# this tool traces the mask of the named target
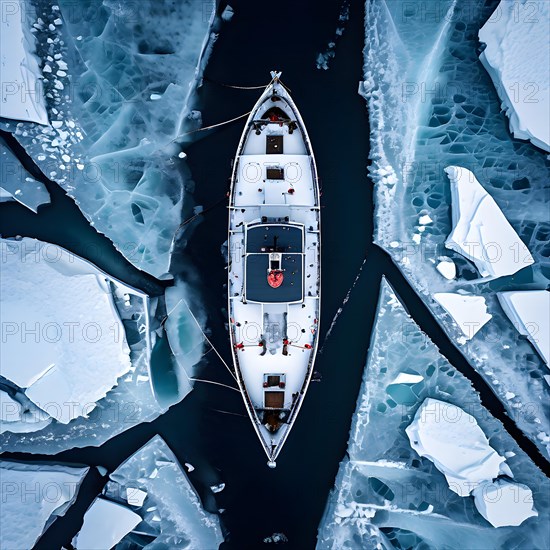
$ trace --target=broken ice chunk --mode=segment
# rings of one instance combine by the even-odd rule
[[[24,390],[27,397],[51,416],[65,424],[79,416],[86,416],[95,408],[95,404],[117,383],[117,379],[131,368],[124,328],[113,303],[112,291],[105,275],[92,265],[57,246],[30,239],[16,240],[4,240],[0,242],[3,261],[1,282],[1,303],[3,318],[3,344],[0,351],[2,375]]]
[[[222,491],[225,487],[225,483],[221,483],[216,485],[211,486],[211,489],[213,493],[218,493]]]
[[[140,507],[142,506],[147,496],[147,492],[135,487],[126,487],[126,499],[129,504],[133,506]]]
[[[543,290],[534,290],[530,291],[513,291],[497,293],[497,296],[502,307],[506,314],[510,319],[520,334],[527,336],[529,340],[546,363],[550,366],[550,292]]]
[[[234,11],[232,7],[229,5],[227,5],[221,15],[222,20],[228,22],[232,19],[234,15]]]
[[[422,381],[424,379],[422,375],[400,372],[397,376],[390,384],[415,384]]]
[[[143,521],[140,531],[144,530],[155,539],[152,545],[159,548],[176,548],[203,549],[218,548],[223,540],[217,516],[204,511],[199,498],[173,453],[160,436],[156,436],[123,463],[110,476],[110,480],[102,491],[104,497],[124,505],[138,495],[142,506],[146,494],[148,507],[141,507],[139,513]]]
[[[491,481],[500,474],[509,472],[504,457],[499,455],[490,445],[483,431],[479,426],[476,419],[462,409],[450,403],[427,397],[417,411],[413,421],[405,430],[412,447],[420,456],[428,458],[445,476],[450,489],[461,496],[468,496],[476,486],[485,481]]]
[[[460,166],[450,166],[445,169],[450,181],[452,200],[452,217],[453,229],[445,244],[447,248],[457,251],[475,264],[482,277],[493,278],[510,275],[534,263],[534,259],[495,201],[481,185],[472,172]]]
[[[35,464],[20,462],[0,461],[1,494],[0,515],[0,548],[12,550],[27,550],[33,547],[43,533],[57,517],[64,515],[66,511],[74,502],[81,484],[89,469],[86,467],[80,468],[51,464]]]
[[[35,37],[30,31],[30,16],[29,12],[32,8],[31,3],[23,0],[16,0],[10,4],[2,3],[2,16],[0,20],[0,62],[2,69],[2,88],[0,100],[0,117],[24,121],[33,122],[44,125],[49,124],[45,106],[46,104],[43,92],[42,77],[36,55]]]
[[[511,130],[515,137],[529,141],[550,153],[550,70],[550,50],[548,46],[548,30],[550,23],[550,2],[544,1],[534,3],[502,0],[494,13],[479,31],[479,40],[487,45],[479,57],[483,65],[491,77],[509,120]]]
[[[129,508],[117,503],[99,497],[95,500],[87,511],[84,516],[84,522],[80,531],[73,540],[73,544],[76,550],[103,550],[110,549],[118,543],[141,522],[141,517]]]
[[[467,340],[470,340],[493,316],[487,312],[486,302],[484,297],[465,294],[451,293],[436,293],[432,296],[441,306],[454,320]]]
[[[538,515],[537,511],[533,508],[533,497],[532,492],[527,485],[510,482],[504,479],[498,479],[493,482],[489,482],[481,484],[474,489],[473,493],[475,505],[481,515],[495,527],[513,526],[517,526],[521,524],[527,519]]]
[[[436,268],[440,274],[448,280],[452,280],[456,278],[456,266],[454,262],[449,258],[441,257],[439,262],[436,266]]]

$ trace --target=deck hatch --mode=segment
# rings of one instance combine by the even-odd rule
[[[284,154],[283,143],[283,135],[266,135],[266,154]]]

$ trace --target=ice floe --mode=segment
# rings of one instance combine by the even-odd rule
[[[526,485],[514,483],[503,479],[497,479],[496,481],[479,485],[473,490],[474,501],[477,509],[484,518],[495,527],[514,526],[519,526],[527,519],[538,515],[537,511],[533,509],[533,499],[532,492]]]
[[[0,20],[0,64],[2,71],[2,90],[0,100],[0,117],[37,123],[43,125],[49,124],[44,95],[44,87],[42,83],[42,77],[36,52],[35,38],[31,31],[30,25],[32,6],[30,2],[23,0],[14,0],[13,2],[3,3],[2,16]]]
[[[510,122],[510,128],[515,137],[528,140],[550,153],[550,70],[550,50],[548,46],[548,30],[550,26],[550,3],[544,0],[535,2],[523,0],[503,0],[479,32],[479,40],[486,45],[480,56],[481,61],[491,77]]]
[[[452,293],[436,293],[432,296],[453,319],[459,328],[466,340],[470,340],[493,316],[487,312],[485,297],[466,294]]]
[[[1,304],[3,319],[3,344],[1,350],[2,376],[22,389],[30,400],[59,422],[66,424],[76,417],[89,415],[96,405],[131,367],[123,324],[114,306],[109,280],[102,272],[58,246],[29,239],[17,240],[2,240]]]
[[[515,139],[511,134],[492,80],[479,59],[478,32],[495,11],[495,3],[473,2],[464,7],[460,1],[448,0],[430,3],[405,3],[388,0],[365,0],[365,21],[364,77],[358,89],[368,105],[370,136],[370,175],[375,187],[375,243],[385,249],[470,364],[480,373],[503,404],[509,414],[546,457],[550,456],[550,411],[542,404],[550,400],[550,389],[545,380],[546,366],[526,339],[522,339],[498,303],[497,290],[544,288],[550,283],[550,261],[548,255],[549,222],[548,161],[544,152],[529,142]],[[486,192],[492,197],[519,238],[517,250],[503,252],[516,255],[520,270],[509,276],[490,281],[491,277],[481,277],[474,264],[460,253],[445,248],[445,241],[453,230],[451,189],[445,167],[460,166],[475,174]],[[433,294],[460,291],[484,297],[493,319],[483,327],[483,336],[467,341],[452,319],[433,298]],[[499,235],[496,246],[488,246],[489,259],[502,244]],[[453,262],[456,271],[453,278],[452,265],[441,265],[443,255]],[[432,223],[419,226],[420,217],[429,215]],[[512,401],[505,398],[508,391],[517,395]],[[527,10],[536,8],[536,3],[525,4]],[[441,268],[449,269],[448,279],[441,272]]]
[[[36,213],[38,205],[50,203],[50,199],[48,191],[42,183],[34,179],[25,169],[7,146],[4,140],[0,136],[0,192],[3,191],[0,201],[14,200],[26,206]]]
[[[510,474],[509,470],[505,465],[505,457],[499,455],[491,446],[475,418],[456,405],[428,397],[418,409],[412,423],[405,430],[412,447],[420,456],[429,458],[445,476],[450,489],[461,496],[467,496],[481,483],[494,480],[501,474]]]
[[[547,527],[550,516],[550,481],[518,446],[502,425],[481,404],[478,394],[467,379],[451,366],[409,316],[391,287],[384,280],[361,388],[350,432],[347,452],[341,463],[319,527],[317,549],[336,550],[344,548],[445,548],[449,549],[478,548],[497,550],[510,547],[541,548],[550,545],[550,534]],[[532,493],[528,507],[536,510],[538,517],[527,517],[532,514],[522,504],[503,513],[495,506],[488,514],[483,507],[490,508],[495,503],[481,504],[475,502],[484,491],[490,496],[490,485],[479,485],[476,496],[459,496],[431,460],[419,457],[410,444],[405,428],[415,420],[423,403],[436,400],[456,409],[442,409],[440,414],[450,413],[440,425],[431,424],[443,441],[433,448],[436,454],[457,446],[456,455],[450,452],[443,461],[453,461],[452,470],[467,478],[471,472],[462,468],[470,462],[478,479],[490,478],[508,465],[514,484],[526,486]],[[423,377],[415,384],[395,384],[403,372]],[[490,522],[504,525],[496,530]],[[508,478],[498,477],[498,486]],[[459,417],[451,415],[458,410],[462,411]],[[522,526],[511,527],[513,520]],[[491,467],[483,470],[482,463]]]
[[[94,0],[77,8],[71,0],[61,0],[58,7],[43,1],[36,10],[37,54],[44,65],[44,89],[52,127],[10,122],[1,123],[2,128],[13,133],[45,175],[63,187],[98,231],[108,236],[123,255],[137,267],[158,277],[169,278],[170,260],[175,240],[183,239],[184,227],[175,238],[181,221],[193,208],[191,196],[194,185],[185,161],[178,158],[178,154],[191,137],[183,135],[200,125],[200,113],[193,111],[196,90],[215,37],[211,32],[214,5],[192,2],[161,3],[155,0],[144,0],[134,5]],[[93,12],[93,25],[88,19]]]
[[[76,499],[79,488],[89,469],[85,467],[71,467],[63,465],[40,463],[31,463],[0,460],[1,497],[0,514],[0,548],[8,550],[27,550],[33,547],[44,532],[56,518],[63,515]]]
[[[87,514],[97,506],[105,508],[104,501],[119,507],[120,512],[129,522],[122,533],[117,531],[117,541],[97,547],[97,539],[93,539],[93,529],[87,528],[85,520],[83,529],[77,537],[76,547],[84,549],[109,548],[121,540],[134,548],[149,548],[150,543],[156,547],[186,549],[216,549],[223,541],[218,517],[204,510],[196,493],[172,452],[160,436],[156,436],[130,457],[111,474],[101,496],[96,499]]]
[[[547,365],[550,365],[550,292],[545,290],[530,290],[526,291],[515,291],[501,292],[497,294],[499,300],[502,307],[520,334],[527,336],[529,340],[543,359]]]
[[[84,522],[80,531],[75,537],[73,541],[73,546],[78,550],[103,550],[110,549],[117,545],[122,539],[140,523],[141,517],[129,508],[112,501],[99,497],[92,504],[86,512],[84,516]]]
[[[534,263],[534,259],[493,198],[481,185],[473,173],[465,168],[457,166],[450,166],[445,169],[450,181],[452,201],[452,215],[453,229],[446,242],[447,248],[457,251],[473,262],[483,277],[495,278],[510,275]]]

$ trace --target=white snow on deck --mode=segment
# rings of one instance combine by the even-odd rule
[[[473,492],[475,506],[483,517],[495,527],[513,526],[517,526],[521,524],[530,517],[539,516],[533,505],[533,497],[532,492],[527,485],[510,482],[504,479],[497,479],[497,480],[479,485]]]
[[[453,319],[467,340],[470,340],[493,316],[488,313],[485,298],[481,296],[453,293],[436,293],[432,296]]]
[[[492,279],[513,274],[529,265],[534,264],[534,260],[526,246],[514,230],[493,198],[484,189],[471,171],[459,166],[450,166],[444,169],[449,176],[452,198],[452,217],[453,229],[445,244],[447,248],[457,251],[474,263],[482,276]]]
[[[106,550],[111,548],[120,542],[122,538],[135,528],[141,521],[141,517],[129,508],[117,503],[98,497],[86,512],[84,516],[84,522],[80,531],[73,540],[73,544],[77,550]]]
[[[461,496],[468,496],[476,486],[485,481],[491,481],[502,473],[510,473],[505,461],[490,445],[484,433],[474,417],[455,405],[432,398],[426,398],[417,411],[413,421],[405,430],[413,448],[420,456],[428,458],[445,475],[450,489]]]
[[[550,4],[547,0],[533,1],[502,0],[494,13],[479,31],[479,40],[487,46],[480,56],[481,61],[491,77],[509,120],[511,130],[515,137],[527,140],[550,153],[550,50],[549,46]]]
[[[543,290],[534,290],[530,291],[513,291],[496,293],[502,307],[520,334],[527,336],[529,340],[543,359],[547,365],[550,365],[550,292]]]
[[[124,329],[114,305],[107,276],[91,264],[57,246],[29,239],[19,241],[1,240],[2,276],[0,281],[3,341],[0,352],[0,374],[24,390],[27,397],[60,422],[66,423],[79,416],[87,416],[95,407],[95,403],[117,384],[117,379],[131,368]]]
[[[59,516],[63,516],[76,498],[80,486],[89,469],[50,464],[33,464],[20,462],[0,461],[1,496],[0,507],[0,548],[7,550],[27,550],[33,547],[50,523]]]
[[[8,2],[2,2],[2,11],[0,19],[0,62],[2,87],[0,99],[0,117],[49,125],[43,92],[42,76],[35,53],[34,37],[27,26],[29,19],[26,15],[26,11],[31,7],[30,3],[22,0],[15,0]]]

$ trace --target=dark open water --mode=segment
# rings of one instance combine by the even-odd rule
[[[239,393],[207,384],[198,384],[187,398],[156,421],[127,431],[99,448],[77,449],[60,454],[55,459],[104,466],[111,470],[158,432],[167,442],[182,462],[191,462],[197,469],[190,476],[208,509],[225,508],[221,516],[228,535],[224,549],[262,548],[262,538],[281,531],[290,539],[285,548],[305,550],[315,546],[317,528],[339,464],[346,451],[347,440],[368,347],[381,275],[385,274],[419,324],[453,364],[476,384],[485,405],[502,421],[521,446],[536,459],[536,450],[515,428],[494,396],[451,343],[388,257],[372,244],[372,187],[367,178],[368,150],[368,123],[365,102],[356,92],[362,75],[363,1],[351,1],[351,17],[328,71],[316,70],[315,59],[333,37],[340,8],[340,1],[282,0],[261,8],[257,0],[232,0],[236,15],[223,29],[208,65],[200,100],[206,126],[249,112],[260,92],[225,88],[218,83],[254,86],[269,82],[269,70],[277,68],[302,113],[314,147],[323,190],[322,291],[321,341],[366,256],[368,260],[352,296],[315,365],[323,380],[313,384],[275,470],[268,469],[266,459],[246,414]],[[106,239],[89,227],[71,200],[49,183],[54,202],[36,216],[16,204],[0,205],[0,232],[5,236],[24,234],[60,244],[91,259],[108,272],[150,292],[160,292],[163,287],[127,264]],[[230,356],[225,322],[225,262],[219,250],[226,237],[227,213],[223,204],[209,211],[195,230],[188,251],[197,270],[214,343],[229,363]],[[210,134],[189,148],[189,161],[196,184],[196,202],[207,207],[222,199],[228,188],[230,166],[244,122],[240,121]],[[36,548],[52,549],[68,543],[80,526],[82,515],[104,483],[98,474],[85,483],[75,506],[49,530]],[[202,377],[230,384],[234,382],[213,354],[208,354]],[[226,489],[214,499],[207,486],[224,480]]]

